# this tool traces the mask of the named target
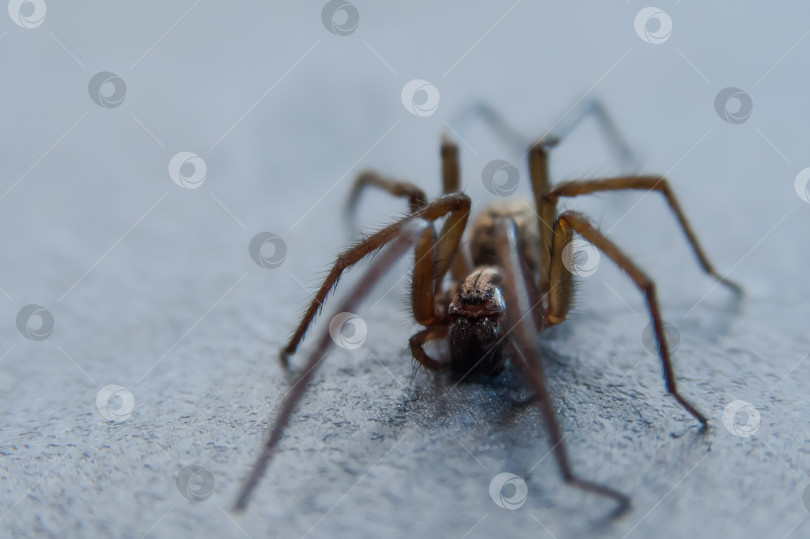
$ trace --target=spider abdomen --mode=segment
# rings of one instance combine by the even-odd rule
[[[538,274],[543,261],[541,255],[539,226],[536,212],[529,201],[521,198],[513,198],[495,202],[486,207],[477,215],[472,224],[470,238],[470,251],[474,265],[498,265],[497,250],[497,241],[495,227],[498,220],[504,218],[511,219],[515,223],[518,239],[518,248],[524,257],[529,270],[534,275]]]

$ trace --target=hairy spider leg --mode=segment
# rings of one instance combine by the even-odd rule
[[[564,438],[548,390],[548,385],[540,359],[535,347],[529,325],[524,320],[529,313],[522,313],[520,297],[528,297],[527,293],[519,294],[517,285],[518,277],[523,272],[516,267],[520,265],[520,253],[518,249],[514,222],[508,219],[501,219],[498,223],[498,233],[502,240],[498,244],[500,264],[505,274],[502,285],[507,307],[506,313],[509,326],[508,338],[512,341],[513,349],[520,357],[513,357],[513,363],[522,371],[534,393],[533,401],[537,403],[550,437],[550,443],[563,478],[570,485],[585,491],[611,498],[618,502],[618,506],[611,514],[616,518],[630,507],[630,497],[607,486],[580,478],[573,472],[564,442]],[[528,292],[529,280],[524,279],[523,283]]]
[[[243,484],[234,507],[237,512],[244,509],[263,474],[281,438],[284,429],[304,394],[316,370],[322,363],[333,342],[329,331],[324,331],[308,358],[300,375],[288,392],[285,399],[259,455],[256,460],[247,479]],[[363,277],[339,305],[338,312],[353,311],[366,296],[373,286],[407,250],[412,245],[423,235],[423,231],[433,228],[428,221],[420,218],[407,218],[397,224],[393,234],[385,243],[391,245],[375,258]],[[432,204],[434,208],[438,205],[447,200],[440,199]]]
[[[609,258],[630,277],[645,297],[653,324],[653,331],[658,344],[659,354],[663,365],[665,382],[668,391],[677,401],[705,427],[708,423],[708,419],[680,394],[677,388],[670,352],[662,320],[654,282],[625,254],[609,239],[599,231],[582,215],[573,211],[567,211],[562,214],[555,223],[551,263],[553,268],[552,273],[558,275],[568,272],[564,268],[563,254],[565,247],[573,240],[573,232],[577,232],[587,241],[592,244]],[[556,289],[552,289],[548,316],[549,320],[565,319],[569,301],[567,297],[557,297]]]
[[[412,218],[419,218],[431,223],[445,216],[446,218],[435,244],[433,257],[435,255],[434,282],[441,282],[448,270],[455,254],[469,217],[471,204],[469,197],[461,193],[452,193],[438,198],[412,215],[401,219],[371,235],[338,255],[332,268],[307,308],[298,325],[279,355],[284,367],[288,366],[288,357],[294,353],[324,302],[330,291],[335,287],[343,272],[370,254],[374,253],[397,236],[404,225]],[[420,307],[424,303],[423,291],[414,292],[413,304],[420,310],[414,312],[414,316],[420,316],[422,312]],[[427,248],[423,246],[424,234],[420,241],[423,256]],[[424,294],[432,295],[436,285],[430,284],[431,291]],[[432,262],[421,266],[428,267],[432,265]],[[417,264],[422,259],[417,256]]]

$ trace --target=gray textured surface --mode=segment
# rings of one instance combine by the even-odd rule
[[[807,165],[807,6],[796,2],[742,9],[734,2],[661,4],[675,22],[672,36],[662,45],[645,44],[632,29],[641,4],[590,2],[568,9],[523,1],[511,7],[476,3],[463,10],[425,2],[391,9],[356,1],[362,19],[356,33],[341,39],[321,26],[321,1],[267,8],[261,2],[113,5],[50,2],[43,26],[26,30],[0,16],[0,63],[3,67],[0,220],[1,352],[0,367],[0,536],[259,537],[409,536],[794,537],[810,534],[801,494],[808,484],[806,322],[809,206],[794,193],[794,176]],[[227,512],[287,384],[274,355],[289,331],[318,276],[348,237],[338,214],[351,179],[359,167],[372,167],[418,182],[433,196],[438,192],[438,138],[466,103],[481,99],[493,105],[526,134],[541,134],[589,88],[606,102],[649,171],[666,171],[714,262],[746,286],[750,294],[738,304],[699,272],[660,199],[616,194],[565,205],[589,211],[659,282],[666,318],[680,330],[676,368],[683,392],[713,419],[709,434],[699,436],[694,421],[664,395],[659,364],[641,343],[646,318],[640,296],[606,260],[581,286],[572,321],[543,337],[542,349],[574,466],[579,473],[632,494],[635,509],[616,523],[601,522],[611,503],[566,487],[559,479],[537,411],[512,409],[521,392],[507,377],[491,386],[458,386],[413,372],[403,348],[414,328],[403,310],[400,272],[381,282],[359,313],[368,323],[368,339],[357,351],[334,350],[306,397],[246,515]],[[557,179],[617,173],[604,143],[590,124],[553,154]],[[475,200],[493,200],[480,183],[480,171],[491,158],[522,159],[479,125],[464,131],[463,166],[467,190]],[[415,77],[433,81],[442,93],[438,112],[424,119],[410,115],[399,102],[402,86]],[[180,150],[203,156],[209,172],[201,188],[183,191],[168,179],[167,163]],[[107,422],[95,409],[96,393],[108,383],[126,386],[136,398],[134,412],[124,423]],[[489,482],[500,472],[514,472],[528,482],[527,503],[514,512],[500,509],[488,497]],[[714,112],[714,96],[725,86],[740,86],[754,99],[754,113],[744,124],[726,124]],[[277,270],[260,269],[248,256],[247,243],[259,231],[272,231],[285,239],[289,256]],[[102,69],[116,73],[127,82],[127,98],[118,109],[99,108],[86,94],[89,79]],[[18,310],[34,302],[54,313],[55,331],[41,343],[24,339],[14,326]],[[740,398],[761,412],[760,430],[751,438],[733,437],[719,420],[725,405]],[[196,504],[181,496],[174,482],[180,469],[193,463],[212,471],[216,485],[210,498]],[[365,199],[363,222],[377,223],[402,206],[379,197]]]

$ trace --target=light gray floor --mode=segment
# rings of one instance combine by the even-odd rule
[[[189,2],[49,3],[41,26],[26,29],[0,16],[0,63],[3,67],[0,196],[0,447],[0,536],[93,537],[403,537],[417,535],[451,537],[804,537],[810,532],[802,495],[808,484],[807,319],[810,207],[793,188],[798,172],[808,166],[807,5],[799,2],[744,8],[734,2],[661,2],[674,27],[662,44],[646,43],[633,28],[639,2],[587,2],[564,5],[418,2],[391,8],[354,0],[360,24],[346,37],[326,31],[320,1],[267,7],[261,2]],[[540,135],[585,94],[603,99],[649,172],[667,173],[713,262],[749,291],[740,303],[700,272],[660,197],[629,193],[564,203],[587,212],[657,279],[666,317],[680,333],[675,365],[682,390],[713,422],[707,435],[665,394],[659,363],[641,338],[648,321],[641,296],[606,259],[581,283],[572,320],[544,336],[540,345],[575,470],[632,495],[633,511],[611,524],[602,520],[613,504],[562,484],[537,410],[512,407],[523,391],[508,376],[493,385],[459,385],[413,372],[403,347],[414,330],[403,303],[406,262],[381,282],[358,312],[369,327],[365,343],[357,350],[333,350],[288,429],[278,454],[245,515],[228,511],[288,384],[274,356],[333,256],[350,238],[339,215],[353,176],[367,166],[420,183],[432,197],[438,193],[440,133],[460,130],[465,189],[480,205],[498,198],[483,187],[480,171],[494,158],[514,162],[526,180],[524,158],[478,122],[460,126],[456,117],[470,102],[488,102],[526,135]],[[593,123],[586,123],[553,154],[556,179],[614,175],[621,170]],[[418,118],[403,107],[400,91],[411,79],[429,80],[441,94],[434,114]],[[182,189],[169,178],[169,160],[183,150],[199,155],[208,167],[198,189]],[[97,393],[110,383],[124,387],[135,399],[129,419],[109,422],[96,409]],[[288,252],[280,267],[263,269],[249,257],[248,242],[261,231],[279,235]],[[88,83],[98,71],[112,72],[127,84],[123,104],[106,109],[89,98]],[[725,123],[715,110],[715,97],[726,87],[738,87],[751,97],[752,113],[742,124]],[[508,471],[528,486],[523,507],[504,510],[489,497],[490,480]],[[28,304],[42,305],[54,318],[53,332],[44,341],[26,339],[17,328],[18,313]],[[759,413],[758,431],[748,438],[723,427],[722,411],[734,401],[746,401]],[[205,501],[188,501],[176,486],[182,469],[195,464],[213,479],[213,492]],[[376,194],[365,198],[360,219],[371,228],[405,207]]]

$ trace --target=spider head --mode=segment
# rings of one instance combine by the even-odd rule
[[[505,358],[501,344],[501,327],[505,305],[500,285],[502,277],[501,273],[495,266],[483,266],[478,268],[459,285],[458,291],[449,307],[450,322],[449,333],[450,357],[450,369],[458,376],[476,375],[497,376],[505,367]]]

